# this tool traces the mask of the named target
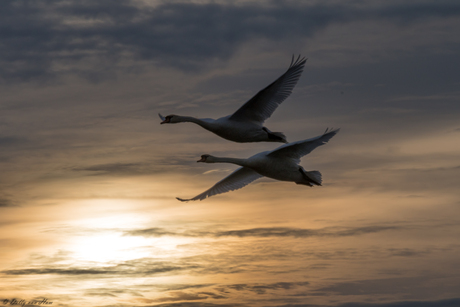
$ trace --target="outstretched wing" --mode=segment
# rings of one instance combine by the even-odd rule
[[[312,138],[305,140],[295,142],[284,145],[268,153],[268,156],[275,157],[290,158],[294,160],[298,163],[300,162],[300,158],[308,154],[313,151],[317,147],[326,144],[332,137],[338,133],[340,129],[326,129],[323,135]]]
[[[290,66],[286,72],[276,80],[258,93],[235,112],[230,118],[231,120],[240,121],[247,121],[258,122],[262,125],[265,120],[269,118],[276,109],[291,93],[298,81],[302,73],[306,60],[307,59],[298,57],[295,61],[293,56]]]
[[[178,200],[183,201],[187,201],[202,200],[208,197],[219,194],[224,193],[242,188],[247,185],[263,176],[251,169],[246,167],[240,167],[231,174],[220,181],[213,186],[213,187],[191,199],[185,199],[177,198]]]

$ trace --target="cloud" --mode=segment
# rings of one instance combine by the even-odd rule
[[[231,307],[248,306],[245,304],[236,303],[228,304],[219,304],[200,302],[182,302],[180,303],[175,303],[157,304],[149,306],[143,306],[146,307]]]
[[[185,232],[175,231],[171,231],[156,227],[150,228],[124,231],[124,235],[154,237],[162,236],[166,235],[173,236],[198,237],[202,236],[219,237],[292,237],[297,238],[320,237],[326,236],[331,237],[353,236],[390,230],[396,230],[404,228],[400,226],[384,226],[374,225],[376,226],[356,227],[329,227],[318,229],[307,229],[287,227],[278,227],[256,228],[238,230],[218,231],[189,231]]]
[[[454,299],[449,299],[433,301],[406,301],[386,303],[347,303],[336,306],[338,307],[395,307],[455,307],[460,305],[460,298],[452,298]]]
[[[135,260],[125,261],[113,266],[109,266],[101,268],[99,267],[81,267],[65,266],[59,265],[47,267],[16,269],[4,270],[0,272],[6,275],[46,275],[50,274],[55,275],[71,275],[75,276],[86,275],[123,275],[146,276],[180,271],[197,268],[197,265],[181,264],[177,264],[161,262],[149,259],[137,259]]]
[[[35,269],[26,269],[8,270],[0,271],[4,274],[9,275],[45,275],[49,274],[66,275],[85,275],[89,274],[92,275],[109,274],[113,274],[115,271],[108,269],[101,269],[69,268],[61,269],[57,268],[39,268]]]
[[[191,161],[196,161],[195,157],[191,158],[185,157],[184,158],[180,157],[167,157],[153,161],[139,162],[132,162],[124,163],[120,162],[112,163],[96,164],[88,166],[74,167],[71,171],[80,172],[85,172],[89,176],[134,176],[156,174],[167,172],[173,167],[176,168],[190,165]]]
[[[117,297],[121,294],[128,294],[137,297],[142,297],[144,296],[140,293],[136,291],[125,289],[102,288],[91,288],[91,290],[86,291],[84,295],[92,296],[113,297]]]
[[[418,300],[410,301],[398,301],[386,303],[370,303],[352,302],[339,304],[329,305],[323,305],[301,304],[294,304],[276,305],[276,307],[456,307],[460,305],[460,298],[454,298],[450,299],[446,299],[433,301],[422,301]]]
[[[72,169],[75,171],[83,171],[92,172],[91,174],[92,176],[103,175],[133,175],[148,174],[156,172],[152,167],[152,165],[147,163],[110,163],[108,164],[100,164],[86,167],[76,168]]]
[[[0,197],[0,208],[3,207],[11,207],[15,206],[15,204],[12,200],[5,198]]]
[[[60,74],[77,74],[86,78],[96,80],[109,77],[117,70],[134,71],[141,69],[142,63],[152,62],[184,70],[204,69],[214,59],[225,60],[235,53],[242,44],[257,39],[278,41],[296,37],[310,37],[330,25],[359,20],[384,20],[405,25],[431,18],[444,18],[460,15],[460,4],[450,1],[416,4],[409,2],[400,4],[395,2],[363,5],[339,2],[323,3],[273,2],[269,5],[260,5],[253,3],[198,3],[164,2],[153,5],[145,5],[138,1],[66,1],[62,0],[46,1],[20,1],[2,1],[0,13],[0,29],[6,29],[1,32],[0,77],[5,81],[25,81],[41,78],[53,78]],[[130,63],[130,68],[124,69],[124,63]]]
[[[416,250],[408,248],[391,248],[387,250],[389,251],[391,255],[396,256],[406,257],[423,256],[427,254],[431,253],[432,250],[431,249],[421,250]]]
[[[422,301],[418,300],[410,301],[398,301],[387,303],[365,303],[355,302],[323,305],[313,304],[290,304],[276,305],[270,304],[271,306],[278,307],[458,307],[460,303],[460,298],[454,298],[452,299],[447,299],[432,301]],[[199,302],[185,302],[181,303],[164,304],[155,305],[155,307],[214,307],[247,306],[244,304],[218,304]]]
[[[232,170],[229,169],[212,169],[214,170],[209,170],[202,173],[204,175],[216,172],[228,172]]]
[[[269,290],[290,290],[296,288],[300,286],[304,286],[309,285],[309,282],[276,282],[278,283],[264,284],[259,283],[255,284],[236,284],[226,285],[218,288],[219,291],[226,293],[230,290],[241,291],[248,291],[253,292],[257,294],[265,294]]]
[[[0,163],[5,162],[7,163],[14,159],[21,151],[24,152],[25,146],[30,143],[29,140],[23,137],[9,136],[0,136]],[[3,171],[6,169],[2,166]]]
[[[373,233],[388,230],[398,229],[401,227],[395,226],[370,226],[366,227],[347,228],[335,227],[329,227],[317,230],[311,229],[306,229],[283,227],[261,228],[257,228],[242,230],[224,231],[216,233],[216,236],[220,236],[255,237],[303,237],[301,238],[317,236],[331,236],[335,237],[359,235],[369,233]]]
[[[175,292],[171,292],[169,297],[164,297],[157,300],[155,300],[159,302],[178,301],[190,301],[208,299],[206,298],[221,299],[226,298],[225,296],[216,294],[211,292],[205,292],[191,293],[179,291]]]
[[[449,282],[450,278],[449,276],[438,277],[432,276],[425,276],[421,276],[378,279],[371,279],[341,282],[335,283],[325,287],[318,288],[313,291],[322,293],[325,292],[331,295],[358,296],[394,295],[392,297],[403,297],[406,299],[410,299],[419,300],[432,298],[434,293],[438,291],[434,289],[438,287],[439,283],[444,281],[442,288],[443,293],[456,293],[457,285],[454,283]]]
[[[153,227],[155,228],[150,228],[134,230],[127,231],[123,234],[126,235],[134,236],[155,237],[163,236],[166,235],[175,236],[179,235],[175,232],[168,231],[163,228],[157,227]]]
[[[6,146],[16,145],[19,143],[25,142],[25,139],[17,137],[7,136],[0,136],[0,146],[3,150]]]

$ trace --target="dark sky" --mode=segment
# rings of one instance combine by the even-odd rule
[[[188,306],[365,307],[460,306],[459,222],[460,204],[458,181],[460,173],[460,3],[456,1],[146,1],[5,0],[0,2],[0,205],[0,299],[49,299],[56,306]],[[309,58],[295,90],[265,123],[270,130],[284,132],[290,142],[320,135],[328,126],[342,129],[331,141],[301,160],[303,168],[323,172],[324,186],[312,188],[262,178],[244,189],[216,196],[200,202],[180,203],[174,197],[190,198],[202,192],[236,168],[231,165],[195,163],[202,153],[243,158],[278,146],[273,143],[236,144],[220,138],[193,124],[161,125],[157,113],[216,118],[230,114],[287,70],[293,54]]]

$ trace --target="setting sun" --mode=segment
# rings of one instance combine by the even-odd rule
[[[74,257],[80,261],[86,261],[97,262],[104,264],[135,259],[145,257],[149,255],[149,251],[147,250],[148,244],[147,240],[141,237],[126,237],[115,233],[101,234],[97,234],[82,237],[78,237],[73,241],[71,251],[74,255]]]

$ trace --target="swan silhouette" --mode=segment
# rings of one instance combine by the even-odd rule
[[[211,119],[207,118],[201,119],[189,116],[169,115],[165,117],[159,114],[162,121],[161,124],[170,124],[188,122],[195,123],[221,137],[228,140],[241,143],[248,142],[280,142],[287,143],[285,135],[280,132],[273,132],[263,126],[265,120],[267,120],[281,103],[289,96],[297,83],[302,73],[306,60],[299,55],[296,60],[293,56],[288,70],[276,80],[258,93],[231,115],[216,119]]]
[[[332,137],[338,133],[340,129],[331,130],[327,129],[322,135],[308,139],[283,145],[274,150],[259,153],[246,159],[216,157],[207,154],[202,156],[197,162],[212,163],[230,163],[242,166],[226,177],[204,192],[190,199],[176,198],[181,201],[202,200],[211,196],[239,189],[264,176],[282,181],[289,181],[308,186],[321,185],[322,183],[321,173],[318,171],[306,171],[302,166],[298,165],[301,157],[305,156],[319,146],[326,144]]]

